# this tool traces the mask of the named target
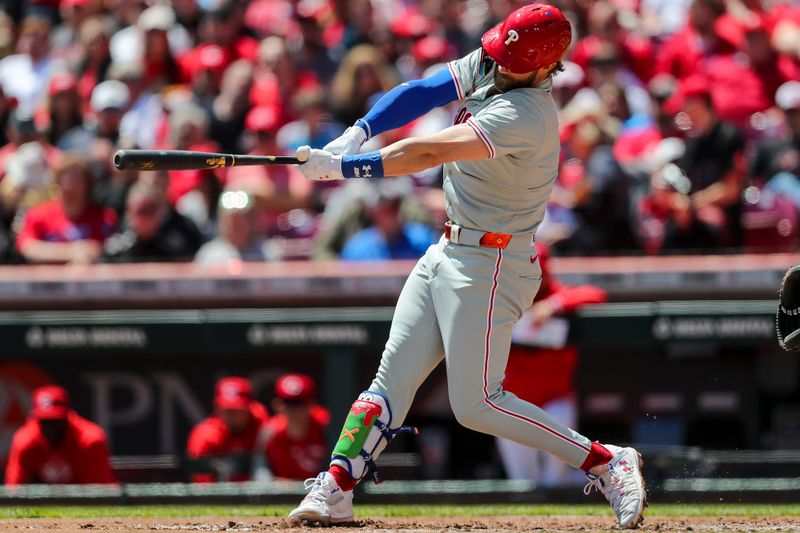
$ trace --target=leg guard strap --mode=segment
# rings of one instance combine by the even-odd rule
[[[347,469],[351,476],[358,481],[370,475],[376,483],[380,482],[375,461],[380,453],[397,434],[406,432],[418,434],[418,429],[407,426],[391,429],[392,416],[388,399],[377,393],[370,391],[364,391],[353,405],[346,419],[340,438],[333,451],[331,464],[336,464]]]

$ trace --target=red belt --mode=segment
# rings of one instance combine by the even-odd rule
[[[508,245],[513,235],[507,234],[484,232],[479,239],[479,246],[490,248],[505,249]],[[461,233],[463,228],[453,225],[450,221],[445,224],[444,232],[445,238],[455,243],[461,243]],[[472,231],[476,230],[468,230]]]

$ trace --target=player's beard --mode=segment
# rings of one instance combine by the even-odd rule
[[[501,73],[499,69],[496,69],[494,73],[494,85],[498,92],[504,93],[517,88],[531,87],[535,78],[536,78],[537,72],[533,72],[530,76],[520,80],[512,77],[510,75]]]

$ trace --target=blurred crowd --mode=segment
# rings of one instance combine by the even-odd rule
[[[175,149],[263,154],[291,154],[299,145],[323,146],[364,114],[380,95],[402,81],[427,75],[479,46],[481,34],[525,2],[507,0],[0,0],[0,193],[0,258],[1,262],[58,263],[193,261],[204,264],[291,259],[375,260],[418,257],[440,234],[445,221],[440,168],[392,180],[310,184],[292,166],[240,167],[200,171],[140,172],[115,170],[111,157],[118,148]],[[763,0],[553,0],[572,19],[575,35],[565,70],[555,77],[553,94],[561,113],[562,160],[559,178],[538,238],[550,243],[554,254],[670,253],[674,251],[783,250],[796,248],[800,181],[800,6],[791,1]],[[448,127],[458,109],[456,103],[370,141],[370,150],[410,135],[424,135]]]
[[[236,376],[221,378],[215,387],[212,413],[193,428],[186,443],[186,456],[182,466],[189,480],[196,483],[282,479],[302,480],[316,475],[327,454],[323,431],[331,419],[328,410],[316,403],[316,384],[312,378],[303,374],[285,374],[276,379],[273,399],[269,408],[255,399],[251,382],[247,379]],[[105,432],[99,425],[81,416],[72,408],[68,391],[58,385],[46,385],[33,390],[30,410],[26,422],[14,432],[4,477],[6,485],[43,484],[114,484],[118,481],[110,460],[109,449]]]

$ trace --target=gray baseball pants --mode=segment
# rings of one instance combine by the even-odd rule
[[[514,441],[530,447],[548,452],[572,466],[580,468],[591,450],[591,440],[555,421],[540,408],[502,389],[511,340],[512,326],[531,304],[540,284],[541,272],[530,239],[515,236],[504,250],[453,243],[444,238],[427,250],[410,275],[399,297],[389,336],[377,374],[369,389],[388,397],[393,414],[393,426],[401,426],[419,386],[444,357],[446,365],[450,402],[456,418],[465,427]]]

